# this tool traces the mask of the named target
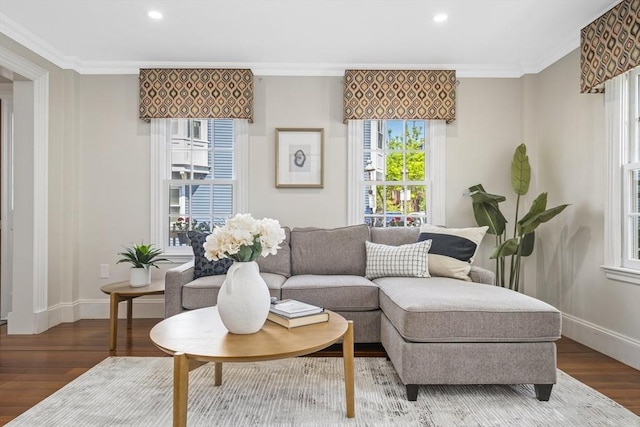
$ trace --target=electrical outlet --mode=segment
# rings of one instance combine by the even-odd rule
[[[102,279],[106,279],[110,277],[109,268],[109,264],[100,264],[100,278]]]

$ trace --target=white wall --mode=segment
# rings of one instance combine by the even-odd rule
[[[277,218],[283,225],[331,227],[341,226],[347,224],[347,127],[342,122],[342,79],[338,77],[255,77],[255,121],[250,127],[250,183],[249,210],[256,218],[267,217]],[[324,189],[307,189],[275,188],[275,128],[324,128]]]
[[[250,179],[249,211],[256,217],[272,217],[289,226],[337,227],[347,224],[347,129],[342,120],[342,77],[260,77],[255,79],[255,120],[249,127],[250,137],[249,145]],[[148,237],[149,185],[149,125],[137,119],[137,76],[78,76],[79,175],[79,297],[87,308],[80,316],[100,316],[99,300],[104,298],[98,289],[101,284],[127,279],[127,268],[122,265],[114,265],[122,245]],[[447,126],[447,171],[446,222],[448,226],[474,226],[470,199],[461,195],[468,187],[479,182],[496,192],[506,194],[509,188],[509,164],[512,151],[520,141],[521,123],[520,113],[521,89],[518,79],[461,79],[458,96],[458,120]],[[323,189],[275,189],[275,128],[325,128],[325,185]],[[98,279],[98,265],[111,264],[111,279]],[[477,262],[491,268],[493,264],[482,252]],[[488,237],[483,252],[489,252],[493,240]]]
[[[520,83],[518,79],[459,79],[456,104],[456,120],[447,126],[446,201],[446,226],[451,227],[466,227],[475,225],[470,197],[462,197],[471,185],[480,184],[489,192],[506,196],[512,202],[505,202],[501,207],[508,218],[512,218],[514,206],[510,181],[510,164],[513,151],[521,142],[521,119],[520,108],[521,98]],[[494,269],[494,261],[489,260],[489,255],[495,243],[495,236],[486,235],[476,259],[475,263],[486,268]]]
[[[138,119],[138,76],[125,75],[97,76],[79,76],[78,92],[78,129],[79,172],[78,189],[80,197],[78,218],[79,224],[79,280],[81,284],[79,298],[88,300],[105,297],[98,288],[103,284],[128,279],[128,264],[115,264],[124,246],[143,241],[149,243],[150,233],[149,225],[150,207],[150,125]],[[110,264],[111,275],[110,279],[99,279],[99,264]]]
[[[534,77],[526,93],[528,98],[532,99],[536,117],[535,126],[528,129],[528,133],[535,142],[533,155],[536,160],[535,177],[538,189],[549,192],[549,207],[564,203],[572,204],[563,213],[551,222],[541,226],[536,245],[536,295],[558,307],[564,314],[564,334],[640,369],[640,286],[608,280],[601,268],[604,259],[603,248],[604,209],[605,191],[605,159],[603,94],[579,94],[580,59],[578,49]]]

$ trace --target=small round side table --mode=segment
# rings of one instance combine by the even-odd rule
[[[105,285],[101,287],[101,291],[106,294],[110,295],[110,329],[109,344],[111,352],[116,349],[117,337],[118,304],[123,301],[127,301],[127,329],[131,329],[132,323],[132,300],[138,297],[148,295],[157,295],[164,294],[165,288],[164,280],[153,280],[149,285],[141,287],[131,287],[128,281],[119,282]]]

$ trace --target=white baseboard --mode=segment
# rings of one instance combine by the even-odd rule
[[[50,326],[48,318],[48,310],[30,314],[24,313],[17,315],[13,312],[9,312],[7,318],[7,333],[13,335],[25,335],[38,334],[47,330]]]
[[[108,319],[110,316],[110,301],[101,299],[87,300],[80,300],[70,303],[59,304],[49,308],[48,313],[49,327],[64,323],[74,322],[81,319]],[[164,318],[164,297],[145,297],[133,299],[133,318]],[[118,318],[126,318],[126,302],[120,302],[118,309]]]
[[[563,313],[562,335],[598,351],[611,357],[636,369],[640,370],[640,341],[638,341],[571,315]]]

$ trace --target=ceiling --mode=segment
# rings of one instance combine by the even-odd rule
[[[250,68],[258,75],[342,75],[345,68],[400,69],[424,69],[453,68],[461,77],[517,77],[529,73],[537,73],[579,46],[580,29],[619,2],[613,0],[207,0],[0,0],[0,31],[59,66],[90,74],[115,73],[138,73],[139,67],[227,67]],[[163,19],[154,21],[146,15],[149,10],[162,11]],[[447,13],[448,21],[441,23],[433,22],[436,13]]]

